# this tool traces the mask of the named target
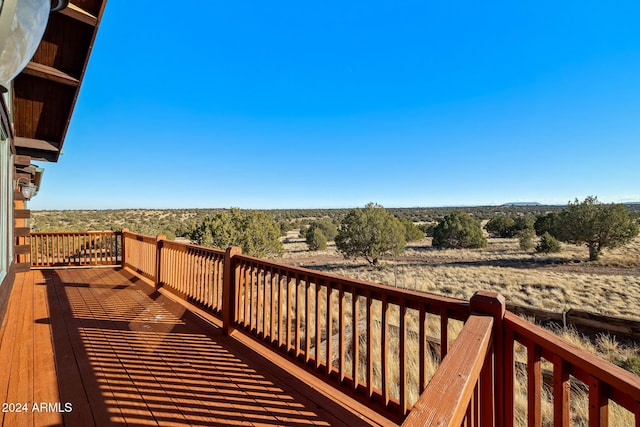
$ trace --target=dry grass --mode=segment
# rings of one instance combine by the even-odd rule
[[[519,250],[517,239],[489,239],[489,247],[476,250],[432,249],[428,238],[413,244],[396,260],[388,259],[383,261],[380,267],[372,268],[360,260],[344,260],[332,244],[325,251],[309,252],[303,240],[295,238],[293,232],[285,242],[285,253],[283,261],[349,277],[467,300],[479,289],[492,290],[502,293],[511,303],[531,306],[556,311],[578,308],[596,313],[640,319],[637,303],[640,298],[640,238],[624,248],[606,251],[600,262],[586,262],[587,248],[563,244],[563,253],[551,256],[543,256]]]

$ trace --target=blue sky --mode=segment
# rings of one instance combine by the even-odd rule
[[[31,203],[31,209],[237,207],[246,208],[316,208],[361,206],[371,201],[390,207],[496,204],[518,201],[560,203],[594,194],[606,202],[640,200],[640,1],[494,2],[490,4],[467,1],[324,1],[298,2],[198,1],[185,7],[181,3],[109,0],[94,48],[59,163],[46,165],[41,191]]]

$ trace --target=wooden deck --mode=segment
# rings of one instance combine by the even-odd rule
[[[390,421],[333,389],[289,362],[261,349],[261,345],[237,332],[230,336],[224,335],[214,319],[203,319],[169,296],[157,291],[142,279],[125,270],[109,268],[33,271],[17,275],[5,320],[0,331],[0,400],[0,424],[4,426],[35,425],[39,426],[62,425],[74,426],[113,425],[147,426],[152,425],[293,425],[394,425]]]

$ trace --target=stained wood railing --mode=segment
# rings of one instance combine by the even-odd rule
[[[40,268],[51,267],[74,266],[119,265],[122,260],[121,255],[122,245],[121,232],[62,232],[50,233],[34,232],[30,233],[31,266]]]
[[[239,254],[235,257],[236,275],[235,319],[238,327],[269,344],[279,352],[310,367],[327,379],[381,404],[404,417],[428,382],[426,366],[427,359],[445,357],[449,343],[448,324],[450,319],[465,321],[469,314],[468,303],[455,300],[342,277],[312,270],[275,263]],[[432,355],[427,343],[426,318],[428,314],[437,316],[440,327],[441,355]]]
[[[124,250],[122,263],[123,267],[128,267],[135,271],[152,280],[157,280],[158,254],[158,242],[162,240],[163,236],[154,237],[141,235],[132,233],[125,229],[122,233],[123,246]]]
[[[635,426],[640,426],[640,377],[599,358],[545,330],[522,319],[511,313],[507,312],[504,319],[505,343],[504,341],[506,386],[510,391],[516,387],[516,364],[515,343],[519,343],[526,349],[527,407],[527,426],[542,426],[542,407],[543,384],[541,372],[543,363],[549,364],[553,372],[552,398],[553,406],[553,426],[570,426],[572,391],[585,389],[588,395],[588,426],[601,426],[614,425],[609,423],[609,414],[610,400],[630,411],[630,418],[635,420]],[[505,396],[505,416],[507,420],[513,419],[515,412],[514,392]],[[621,425],[621,420],[616,420],[615,425]]]
[[[588,397],[588,425],[599,426],[619,421],[609,419],[611,401],[629,411],[632,426],[640,427],[640,378],[575,346],[505,310],[505,300],[499,295],[481,291],[475,294],[470,303],[347,278],[243,255],[237,247],[223,251],[136,234],[123,230],[121,239],[106,245],[123,266],[138,272],[189,301],[204,307],[222,318],[226,333],[237,329],[263,342],[274,351],[298,363],[343,391],[368,401],[382,413],[409,426],[425,425],[510,426],[525,424],[534,427],[552,423],[559,426],[570,425],[574,393],[585,392]],[[32,252],[32,263],[53,266],[93,254],[104,253],[96,243],[120,234],[102,236],[98,239],[56,240],[61,233],[33,233],[32,247],[41,248]],[[553,419],[543,419],[542,405],[546,395],[552,397]],[[524,423],[515,403],[523,388],[526,401]],[[452,322],[465,322],[456,339],[452,335]],[[431,379],[428,364],[433,360],[442,362]],[[552,373],[553,383],[543,381],[542,370]],[[438,332],[433,336],[434,321]]]
[[[167,287],[186,299],[199,304],[209,309],[216,314],[220,314],[222,310],[223,280],[223,266],[225,251],[217,250],[200,246],[190,245],[161,239],[158,243],[159,256],[158,275],[157,281],[160,286]]]
[[[403,424],[403,426],[420,427],[428,425],[451,425],[482,426],[493,425],[493,409],[494,399],[493,380],[490,361],[493,353],[490,348],[493,320],[491,316],[471,315],[452,347],[450,356],[445,359]],[[434,404],[434,402],[445,402],[448,404]]]

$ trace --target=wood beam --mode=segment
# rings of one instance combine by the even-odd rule
[[[58,12],[62,14],[77,20],[92,26],[95,27],[98,21],[96,17],[90,13],[76,5],[70,2],[67,7]]]
[[[43,151],[57,152],[60,150],[54,143],[47,141],[36,139],[21,137],[15,137],[14,140],[14,144],[16,148],[20,148],[33,149]]]
[[[25,74],[30,75],[74,87],[78,87],[80,83],[78,79],[62,71],[55,68],[31,61],[30,61],[22,72]]]
[[[31,231],[29,227],[15,227],[14,230],[14,236],[17,237],[27,237],[29,236]]]
[[[26,255],[31,253],[31,248],[30,244],[22,244],[20,245],[16,245],[14,248],[14,253],[18,255]]]
[[[27,219],[31,218],[31,211],[27,209],[15,209],[14,212],[14,218],[19,219]]]
[[[13,139],[17,155],[25,155],[29,156],[34,160],[52,161],[53,162],[57,161],[60,154],[60,151],[56,143],[42,140],[22,137],[17,137]]]
[[[14,158],[14,166],[19,167],[29,167],[31,164],[31,160],[30,156],[20,155],[16,155]]]

